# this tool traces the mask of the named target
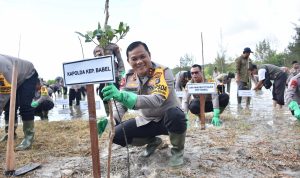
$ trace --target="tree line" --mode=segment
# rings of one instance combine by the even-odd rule
[[[292,38],[292,42],[290,42],[283,52],[279,52],[271,47],[271,43],[269,40],[265,39],[259,42],[256,46],[253,54],[255,58],[254,62],[257,64],[273,64],[277,66],[282,66],[291,67],[293,61],[297,60],[300,62],[300,24],[294,24],[294,28],[296,33]],[[210,78],[213,72],[214,67],[217,67],[219,72],[224,73],[235,72],[235,60],[237,57],[226,57],[226,51],[221,47],[220,51],[218,52],[216,57],[214,63],[204,64],[204,71],[206,78]],[[180,58],[180,65],[172,69],[174,76],[178,72],[184,70],[190,70],[190,67],[194,64],[195,58],[191,55],[186,54]]]

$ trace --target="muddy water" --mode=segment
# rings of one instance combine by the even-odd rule
[[[55,105],[53,109],[49,111],[49,121],[69,120],[76,119],[88,119],[88,111],[86,105],[87,101],[86,97],[82,97],[81,106],[75,106],[69,107],[68,104],[62,105],[62,101],[67,102],[69,96],[57,95],[53,97]],[[259,117],[263,119],[266,114],[269,114],[273,113],[272,103],[271,98],[272,98],[271,94],[271,90],[267,90],[263,89],[263,90],[256,93],[251,102],[250,108],[248,111],[252,113],[253,118]],[[225,109],[230,113],[236,115],[241,115],[242,111],[237,109],[237,101],[236,97],[237,87],[236,82],[233,81],[231,84],[230,101],[229,106]],[[105,115],[103,104],[99,96],[95,93],[95,99],[97,104],[96,113],[97,117]],[[4,119],[1,119],[0,123],[0,127],[3,127],[4,123]],[[282,114],[290,114],[285,109]],[[245,108],[245,99],[243,99],[242,103]],[[40,120],[40,117],[35,117],[35,120]],[[271,126],[274,123],[270,122]],[[0,117],[4,117],[3,115]]]

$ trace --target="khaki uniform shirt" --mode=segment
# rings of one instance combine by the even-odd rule
[[[235,62],[236,64],[236,71],[237,75],[241,76],[240,77],[240,81],[248,83],[249,82],[250,82],[249,76],[250,78],[250,76],[248,72],[249,66],[252,65],[252,61],[249,57],[248,59],[243,57],[243,55],[241,55],[241,56],[237,58]]]
[[[28,61],[17,58],[11,56],[5,55],[0,54],[0,112],[1,114],[3,108],[6,104],[8,101],[10,97],[12,77],[13,64],[14,60],[17,64],[17,71],[18,73],[17,78],[17,83],[18,87],[27,79],[28,79],[34,75],[36,71],[32,63]]]
[[[134,107],[134,110],[138,110],[139,112],[138,116],[135,118],[138,127],[146,124],[152,121],[157,122],[161,120],[165,114],[168,109],[174,107],[180,107],[174,88],[174,77],[170,69],[156,63],[152,62],[152,67],[150,70],[148,75],[143,78],[138,77],[136,73],[132,69],[127,73],[126,78],[125,84],[123,90],[129,91],[137,94],[137,101]],[[127,110],[127,108],[117,101],[117,110],[114,105],[113,115],[116,120],[121,121],[121,119],[124,115]],[[118,113],[118,111],[120,115],[120,119]]]

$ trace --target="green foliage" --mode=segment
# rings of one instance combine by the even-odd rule
[[[178,72],[183,71],[190,71],[191,67],[192,66],[180,67],[176,66],[178,67],[173,68],[172,71],[173,75],[175,76]]]
[[[120,22],[118,28],[116,29],[114,29],[110,26],[109,25],[105,26],[104,31],[101,27],[100,23],[98,21],[98,25],[96,29],[92,31],[87,31],[86,34],[80,33],[82,32],[74,32],[78,34],[82,37],[85,38],[85,42],[93,42],[101,47],[105,48],[105,47],[115,39],[116,41],[113,43],[117,43],[119,40],[124,38],[127,34],[130,28],[129,27],[129,26],[122,22]],[[98,42],[98,43],[94,41],[95,38]]]
[[[186,67],[191,67],[194,63],[195,59],[194,56],[186,54],[182,57],[180,57],[180,66],[178,66],[183,68]]]
[[[47,83],[48,85],[55,84],[57,82],[54,80],[48,80]]]
[[[218,67],[217,68],[220,73],[224,73],[222,72],[226,71],[226,66],[225,55],[226,57],[225,52],[221,52],[223,53],[217,53],[217,57],[215,58],[214,67]]]
[[[270,42],[268,40],[264,39],[264,40],[260,42],[256,45],[256,49],[254,55],[258,61],[262,61],[260,62],[266,61],[270,61],[270,59],[274,57],[276,54],[276,50],[272,50],[270,44]]]
[[[292,61],[297,60],[299,61],[300,59],[300,25],[294,24],[295,26],[296,35],[293,38],[294,41],[289,44],[286,50],[286,56],[284,57],[286,57],[285,61],[289,64],[287,65],[291,65]]]

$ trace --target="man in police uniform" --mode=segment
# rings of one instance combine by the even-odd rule
[[[299,106],[300,102],[300,74],[299,72],[296,76],[292,77],[288,85],[288,87],[286,91],[285,96],[286,102],[293,116],[299,120],[300,120],[300,110]]]
[[[229,102],[229,95],[225,93],[220,94],[216,92],[217,93],[210,94],[206,94],[205,97],[205,112],[212,112],[213,110],[214,114],[212,120],[212,124],[216,126],[221,126],[219,116],[222,113]],[[189,94],[187,89],[186,87],[182,102],[182,106],[186,115],[187,115],[189,109],[193,114],[198,115],[200,114],[200,95],[198,94],[192,94],[194,95]],[[186,84],[193,83],[203,83],[204,81],[204,77],[202,73],[202,68],[199,64],[195,64],[191,67],[191,71],[192,79]]]
[[[19,108],[19,112],[22,118],[23,126],[24,138],[20,144],[16,148],[16,150],[24,150],[30,148],[33,142],[34,138],[34,109],[31,105],[32,100],[35,95],[35,88],[38,81],[39,83],[38,75],[32,63],[28,61],[5,55],[0,54],[0,115],[4,109],[5,113],[5,130],[6,134],[1,138],[1,141],[6,141],[8,137],[8,130],[10,106],[10,97],[12,77],[13,62],[17,63],[17,71],[18,73],[17,78],[17,82],[18,86],[16,92],[16,100],[15,121],[15,125],[14,129],[16,130],[18,122],[17,115],[17,111]]]
[[[154,153],[154,151],[162,144],[162,139],[156,136],[163,135],[169,135],[172,146],[171,151],[172,155],[168,164],[173,167],[178,166],[183,164],[183,158],[186,130],[187,127],[185,115],[181,109],[174,90],[174,77],[170,69],[159,64],[151,61],[151,54],[146,44],[140,41],[136,41],[129,45],[126,52],[127,60],[132,68],[127,74],[125,84],[123,89],[121,92],[113,85],[106,86],[102,91],[105,101],[109,100],[112,98],[117,101],[117,108],[114,108],[114,118],[120,122],[125,113],[129,109],[139,110],[139,115],[135,118],[127,120],[122,123],[125,129],[127,141],[130,145],[141,146],[147,144],[147,146],[142,156],[147,157]],[[115,136],[113,141],[114,143],[122,146],[126,146],[124,135],[121,124],[116,126]]]

